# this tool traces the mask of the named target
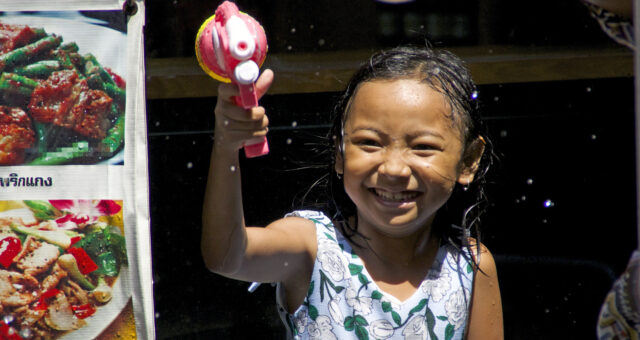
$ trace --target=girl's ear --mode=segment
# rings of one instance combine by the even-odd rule
[[[341,152],[338,150],[337,150],[335,158],[335,164],[334,169],[338,175],[343,175],[344,169],[344,162],[342,152]]]
[[[477,171],[479,166],[480,161],[484,152],[486,143],[483,137],[479,135],[469,146],[465,152],[461,161],[461,166],[462,168],[459,176],[458,177],[458,183],[464,185],[468,185],[472,182]]]

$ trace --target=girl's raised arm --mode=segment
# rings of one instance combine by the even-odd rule
[[[246,228],[244,219],[238,151],[244,143],[250,144],[259,140],[267,133],[268,119],[262,106],[245,110],[234,103],[235,98],[238,94],[237,86],[230,84],[221,84],[218,90],[218,97],[215,112],[216,123],[213,146],[203,208],[203,225],[201,243],[201,249],[205,265],[212,271],[232,278],[249,281],[273,282],[289,280],[293,273],[308,262],[303,255],[315,246],[315,228],[312,223],[304,219],[292,218],[276,221],[267,228]],[[273,80],[273,72],[265,70],[256,83],[259,98],[267,91]]]

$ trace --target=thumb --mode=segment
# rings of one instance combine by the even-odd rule
[[[255,84],[257,96],[259,100],[268,90],[271,86],[273,82],[274,78],[274,74],[272,70],[268,69],[265,69],[262,73],[258,79]]]

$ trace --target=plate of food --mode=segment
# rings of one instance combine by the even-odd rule
[[[53,11],[49,16],[4,13],[0,18],[0,165],[119,164],[123,164],[125,110],[126,104],[127,43],[126,34],[95,21],[57,17]]]
[[[47,201],[0,201],[0,317],[0,338],[9,331],[25,339],[94,339],[102,333],[124,309],[131,297],[125,240],[123,230],[121,201],[101,200],[51,200]]]

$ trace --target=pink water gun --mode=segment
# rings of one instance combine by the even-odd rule
[[[255,83],[259,75],[259,69],[266,57],[267,47],[266,37],[263,27],[254,19],[245,13],[239,11],[235,4],[225,0],[216,10],[214,15],[206,20],[201,26],[197,35],[195,49],[198,61],[203,70],[214,79],[227,83],[232,82],[238,86],[240,93],[240,99],[236,98],[236,104],[246,109],[257,106],[258,102]],[[266,136],[262,141],[256,144],[244,145],[246,157],[254,157],[263,155],[269,152]]]

